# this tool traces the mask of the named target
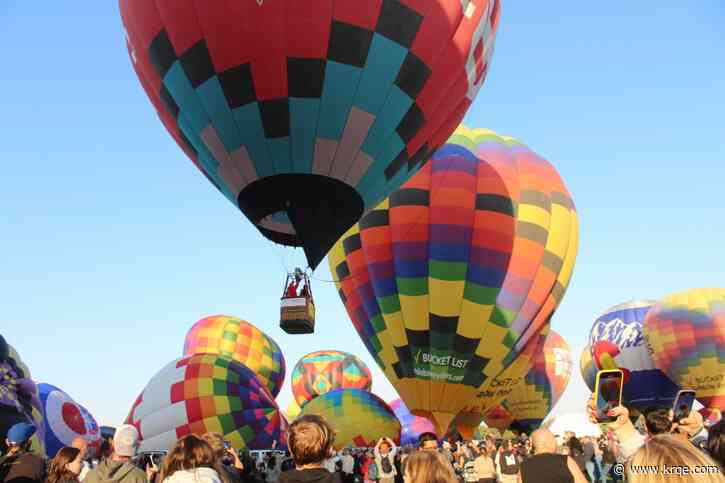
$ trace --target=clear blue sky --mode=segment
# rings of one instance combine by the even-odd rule
[[[291,266],[302,257],[270,245],[201,175],[166,133],[136,79],[127,55],[116,1],[47,2],[7,0],[0,2],[0,142],[3,166],[0,184],[0,332],[20,350],[36,379],[60,386],[91,410],[101,423],[120,424],[135,397],[155,371],[179,355],[187,328],[202,316],[223,313],[244,317],[270,333],[283,348],[290,368],[307,351],[332,347],[362,355],[371,368],[375,366],[353,329],[332,285],[317,282],[318,326],[316,337],[287,337],[276,327],[284,264]],[[724,285],[725,97],[725,4],[720,0],[691,2],[642,0],[619,5],[578,1],[550,2],[507,0],[504,4],[494,59],[487,82],[467,117],[467,124],[518,137],[556,165],[575,199],[582,223],[581,246],[572,284],[553,325],[573,345],[575,364],[593,319],[607,307],[631,298],[655,298],[684,288]],[[572,383],[556,411],[580,410],[585,391],[576,368]],[[376,367],[374,391],[389,400],[395,394]],[[284,407],[290,396],[288,382],[280,398]],[[330,279],[325,263],[315,275]]]

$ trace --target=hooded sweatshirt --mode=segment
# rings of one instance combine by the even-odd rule
[[[172,475],[164,479],[164,483],[222,483],[219,474],[213,469],[205,467],[201,467],[193,470],[182,470],[174,472]]]
[[[89,471],[82,483],[148,483],[146,473],[137,467],[131,461],[114,461],[110,459],[106,459],[101,462],[96,469]]]
[[[282,473],[279,478],[278,483],[340,483],[339,475],[335,473],[331,473],[323,467],[301,470],[295,469]]]

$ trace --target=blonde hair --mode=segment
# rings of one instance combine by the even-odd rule
[[[305,415],[295,420],[289,427],[287,433],[287,440],[289,449],[294,461],[297,466],[301,466],[320,463],[329,457],[335,438],[334,430],[326,420],[320,416],[316,415]]]
[[[224,436],[220,433],[213,432],[209,432],[202,435],[201,438],[209,444],[213,451],[217,459],[221,459],[226,455],[225,442]]]
[[[407,458],[405,468],[405,483],[458,483],[456,476],[449,462],[438,452],[426,451],[418,451]]]
[[[691,482],[695,477],[698,482],[709,483],[725,483],[725,477],[721,474],[717,464],[703,452],[696,448],[691,443],[682,441],[679,437],[667,434],[661,434],[653,437],[631,457],[627,464],[627,481],[634,483],[658,483],[664,480],[674,483],[679,482]],[[664,473],[668,470],[672,473]]]

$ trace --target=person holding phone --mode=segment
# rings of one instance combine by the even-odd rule
[[[222,434],[210,432],[205,434],[201,437],[212,448],[215,459],[215,469],[224,483],[240,483],[243,481],[242,474],[244,470],[244,466],[238,454],[234,450],[229,442],[225,440]]]

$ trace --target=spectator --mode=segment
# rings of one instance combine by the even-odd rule
[[[46,472],[45,461],[41,458],[30,451],[32,437],[36,431],[36,426],[26,423],[17,423],[8,430],[6,441],[6,445],[8,449],[7,453],[4,457],[0,459],[0,481],[7,483],[41,483],[45,480]]]
[[[572,457],[566,455],[556,454],[557,446],[555,436],[547,429],[540,429],[533,432],[531,438],[534,455],[524,461],[521,465],[521,482],[526,483],[534,483],[540,481],[550,483],[562,483],[566,482],[583,483],[587,481],[582,471]]]
[[[486,448],[487,447],[479,448],[479,452],[474,461],[474,470],[478,483],[496,483],[496,470],[493,461]]]
[[[437,437],[434,433],[430,432],[423,432],[419,437],[419,449],[425,451],[438,451],[438,442]]]
[[[77,437],[72,440],[71,447],[78,449],[81,453],[82,469],[78,477],[78,481],[83,481],[88,473],[93,467],[89,460],[92,455],[90,454],[89,449],[88,443],[86,439],[81,437]]]
[[[281,473],[280,463],[281,463],[280,459],[275,455],[271,454],[267,462],[265,474],[267,483],[277,483],[278,480]]]
[[[664,481],[663,475],[656,472],[648,472],[634,471],[634,468],[654,467],[659,468],[679,468],[700,469],[697,476],[690,474],[686,476],[680,475],[668,475],[665,481],[691,481],[695,480],[699,483],[725,483],[725,477],[718,471],[715,462],[704,453],[691,444],[674,435],[662,434],[653,437],[637,450],[628,463],[626,469],[627,481],[631,483],[654,483]],[[701,471],[706,468],[710,468],[710,471]]]
[[[391,439],[384,437],[378,441],[374,449],[375,461],[378,471],[378,478],[381,483],[394,483],[396,472],[394,463],[394,459],[397,449],[394,443]]]
[[[725,419],[721,419],[718,423],[710,427],[707,443],[707,448],[711,456],[720,466],[721,470],[725,471]]]
[[[671,432],[672,428],[672,422],[669,409],[661,408],[651,409],[645,413],[645,424],[648,434],[652,435],[652,436],[660,434],[667,434]]]
[[[216,456],[211,446],[204,440],[190,433],[178,440],[166,458],[161,481],[165,483],[221,483],[221,478],[218,472],[214,469],[217,463]]]
[[[215,460],[215,469],[224,483],[242,483],[242,473],[244,470],[244,465],[236,452],[220,433],[209,432],[202,435],[202,439],[210,446],[214,454]]]
[[[519,461],[513,449],[513,446],[510,440],[505,440],[499,452],[496,462],[498,470],[499,480],[503,483],[512,483],[518,481],[519,467]]]
[[[590,482],[595,482],[597,473],[601,474],[601,469],[596,459],[596,449],[590,437],[585,437],[581,439],[582,447],[582,456],[587,474],[588,474]]]
[[[84,452],[76,447],[63,447],[50,462],[46,483],[78,483],[82,468]]]
[[[278,483],[339,483],[339,478],[328,471],[324,466],[325,460],[331,456],[334,442],[334,431],[324,418],[313,415],[306,415],[295,420],[288,428],[288,444],[290,452],[295,462],[295,469],[281,474]]]
[[[616,463],[616,456],[614,450],[614,443],[607,438],[608,437],[603,437],[600,446],[602,453],[601,480],[602,483],[606,483],[609,473],[611,469]]]
[[[341,466],[342,478],[343,483],[354,483],[354,474],[355,460],[349,451],[344,451],[341,458],[342,468]]]
[[[137,453],[139,442],[139,434],[135,427],[130,425],[123,425],[116,429],[113,442],[114,451],[111,457],[105,460],[85,476],[84,483],[147,483],[149,479],[148,475],[153,474],[153,469],[148,465],[146,474],[134,465],[131,460]]]
[[[431,451],[418,451],[410,456],[407,460],[406,465],[406,472],[404,476],[405,483],[457,483],[457,480],[449,461],[440,453]]]

